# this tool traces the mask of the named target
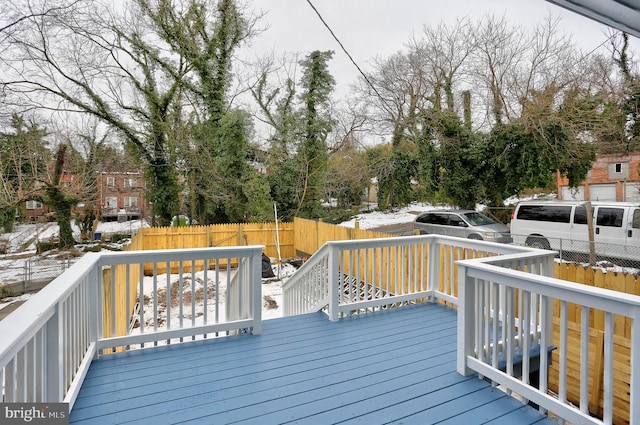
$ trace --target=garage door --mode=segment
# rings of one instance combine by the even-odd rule
[[[584,200],[584,186],[580,186],[576,188],[567,186],[561,186],[561,195],[563,200],[576,200],[580,201]]]
[[[640,202],[640,182],[625,182],[624,185],[624,197],[623,201],[630,202]]]
[[[590,201],[616,201],[616,184],[595,184],[589,186],[590,194]]]

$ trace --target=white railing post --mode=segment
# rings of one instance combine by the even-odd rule
[[[62,343],[63,339],[62,331],[63,333],[62,318],[60,312],[60,302],[54,306],[54,314],[49,319],[46,324],[46,337],[45,376],[43,377],[46,395],[43,401],[50,402],[61,402],[64,396],[63,377],[64,348]]]
[[[467,365],[467,356],[474,354],[474,334],[475,292],[475,288],[471,281],[471,278],[467,279],[467,269],[464,264],[458,263],[458,296],[459,300],[458,307],[457,336],[457,372],[465,376],[473,374],[473,371]]]
[[[436,239],[432,238],[429,242],[428,249],[428,276],[427,289],[430,293],[430,301],[433,302],[435,301],[435,293],[438,288],[439,282],[439,268],[440,246]]]
[[[338,321],[339,317],[339,290],[338,286],[339,280],[339,253],[340,249],[330,242],[327,243],[329,249],[328,262],[328,288],[329,298],[328,309],[329,319],[332,321]]]
[[[102,268],[94,264],[92,270],[89,274],[88,278],[89,286],[89,304],[88,308],[89,316],[89,333],[90,343],[96,343],[102,336],[102,323],[103,319],[102,304]],[[95,357],[99,357],[99,350],[96,350]]]
[[[251,265],[250,282],[252,286],[250,293],[252,296],[251,304],[253,323],[252,334],[256,335],[261,333],[262,323],[261,317],[262,305],[262,296],[261,292],[262,286],[261,275],[261,251],[255,251],[251,258]]]

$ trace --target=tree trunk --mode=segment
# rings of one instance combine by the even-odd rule
[[[55,156],[55,166],[52,181],[48,183],[45,192],[46,201],[48,205],[54,209],[59,227],[59,242],[58,247],[63,249],[73,247],[75,243],[71,226],[71,209],[76,203],[77,199],[73,196],[66,195],[60,186],[60,182],[63,172],[64,161],[66,149],[66,145],[60,145]]]

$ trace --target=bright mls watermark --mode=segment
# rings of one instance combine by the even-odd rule
[[[0,403],[0,425],[26,424],[47,425],[69,425],[69,405],[66,403]]]

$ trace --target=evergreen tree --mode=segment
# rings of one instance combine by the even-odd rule
[[[325,192],[328,155],[326,140],[327,136],[331,130],[333,121],[330,115],[330,97],[336,82],[328,69],[328,62],[333,56],[333,51],[313,51],[301,63],[303,70],[301,82],[302,90],[300,96],[303,103],[302,115],[303,123],[303,138],[297,153],[298,163],[300,170],[302,189],[297,215],[304,217],[320,217],[322,213],[321,199]]]

